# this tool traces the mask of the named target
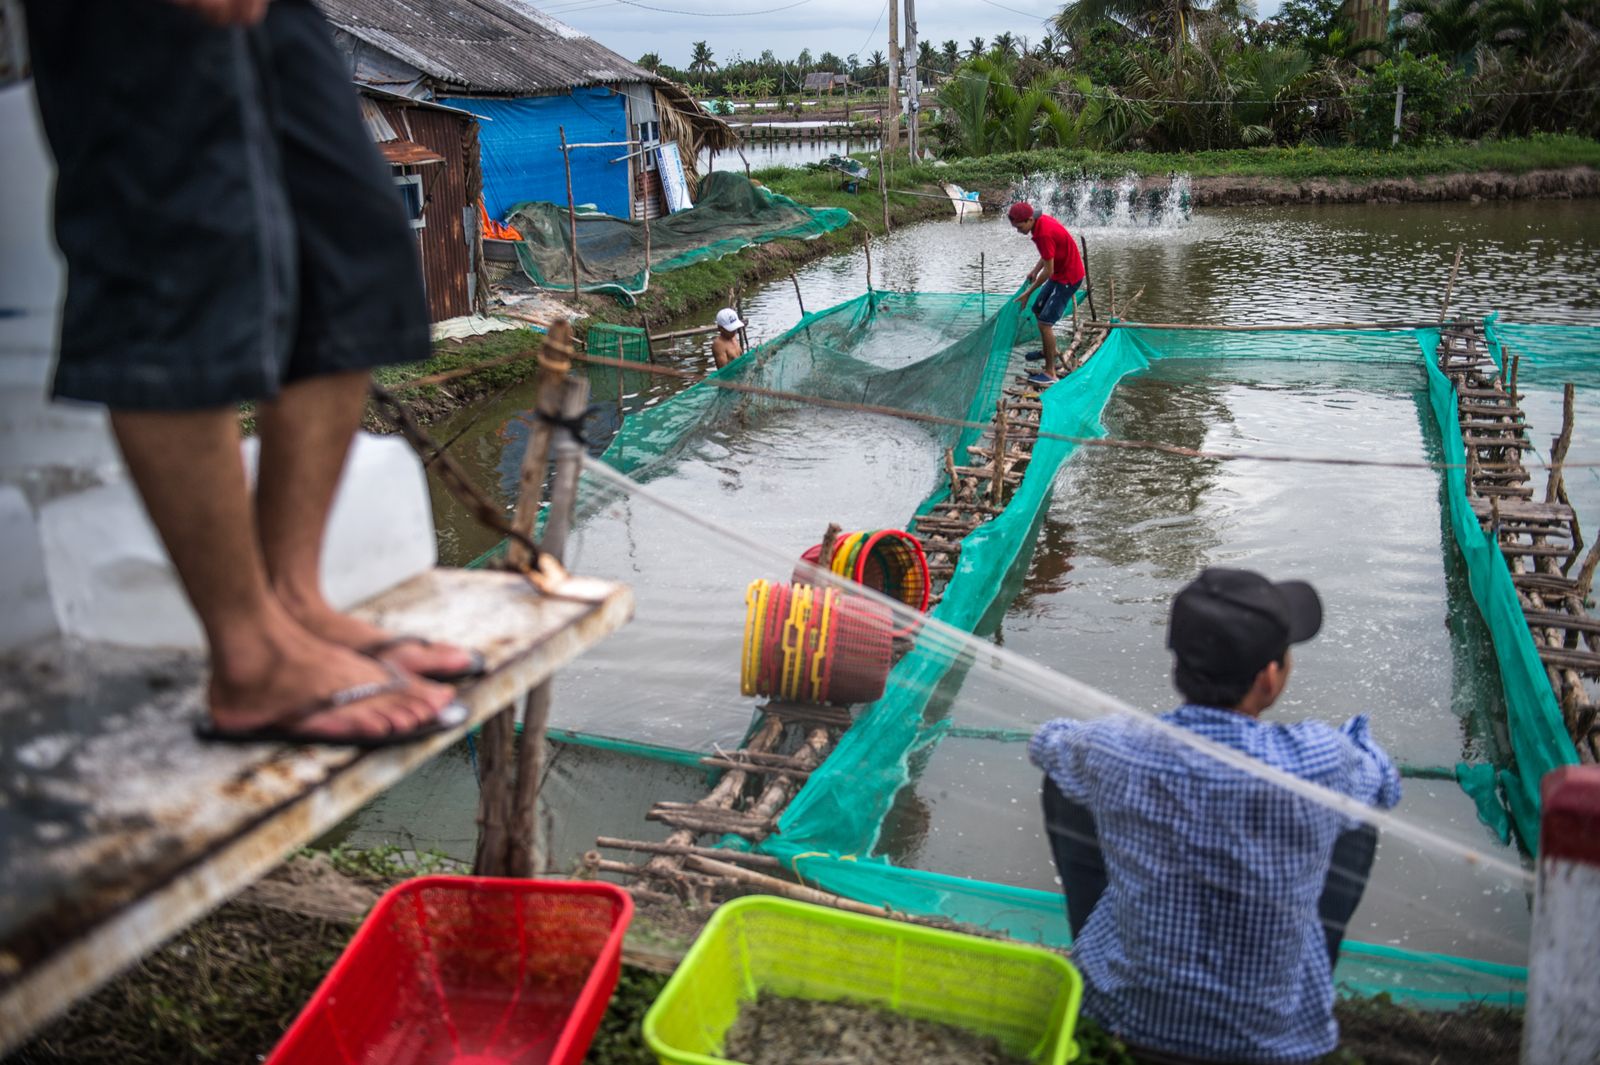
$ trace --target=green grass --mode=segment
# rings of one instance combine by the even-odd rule
[[[1079,149],[1026,152],[951,161],[947,167],[922,164],[908,168],[905,178],[910,181],[955,181],[962,184],[1001,185],[1026,175],[1044,172],[1156,176],[1178,171],[1196,177],[1375,180],[1497,170],[1514,172],[1574,166],[1600,167],[1600,141],[1574,135],[1538,135],[1523,139],[1447,143],[1388,150],[1350,147],[1303,147],[1219,150],[1189,153],[1105,152]]]

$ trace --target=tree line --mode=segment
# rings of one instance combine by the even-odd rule
[[[1399,0],[1384,25],[1375,25],[1369,0],[1288,0],[1274,19],[1256,20],[1248,0],[1075,0],[1061,8],[1037,40],[1011,34],[919,44],[917,63],[921,80],[936,87],[933,128],[943,154],[963,157],[1054,146],[1175,151],[1274,145],[1388,145],[1395,139],[1396,98],[1400,96],[1399,140],[1410,145],[1448,138],[1562,132],[1600,136],[1600,0]],[[844,74],[863,87],[885,85],[888,61],[880,50],[863,57],[803,51],[793,60],[779,60],[770,49],[751,61],[734,54],[721,64],[705,42],[696,42],[688,69],[678,70],[647,54],[640,64],[713,95],[767,98],[799,94],[809,72]]]

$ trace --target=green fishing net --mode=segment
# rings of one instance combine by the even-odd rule
[[[651,272],[663,272],[732,254],[747,246],[784,238],[812,239],[847,225],[853,216],[841,208],[810,208],[753,183],[743,176],[717,170],[701,181],[699,198],[693,207],[649,222],[638,222],[595,213],[577,215],[578,282],[583,291],[609,293],[628,301],[647,289]],[[571,291],[573,275],[569,213],[565,206],[531,201],[514,206],[506,219],[524,238],[515,245],[518,262],[529,279],[542,288]]]

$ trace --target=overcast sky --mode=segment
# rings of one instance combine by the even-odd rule
[[[653,50],[674,67],[687,67],[693,41],[706,40],[719,64],[738,53],[753,60],[768,48],[785,61],[807,47],[815,57],[828,50],[844,58],[856,53],[864,60],[875,50],[887,51],[887,3],[870,0],[695,0],[553,0],[538,7],[588,34],[632,61]],[[916,9],[920,37],[938,46],[947,38],[959,40],[964,51],[971,37],[991,38],[1004,31],[1036,41],[1046,29],[1043,22],[1061,8],[1063,0],[917,0]],[[1262,0],[1257,4],[1264,15],[1276,10],[1281,0]]]

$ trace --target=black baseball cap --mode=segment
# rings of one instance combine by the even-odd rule
[[[1274,583],[1258,573],[1246,570],[1215,567],[1206,569],[1174,597],[1170,613],[1167,645],[1187,669],[1218,681],[1250,680],[1271,661],[1279,660],[1290,645],[1310,640],[1321,628],[1322,608],[1319,596],[1308,582],[1292,580]]]

